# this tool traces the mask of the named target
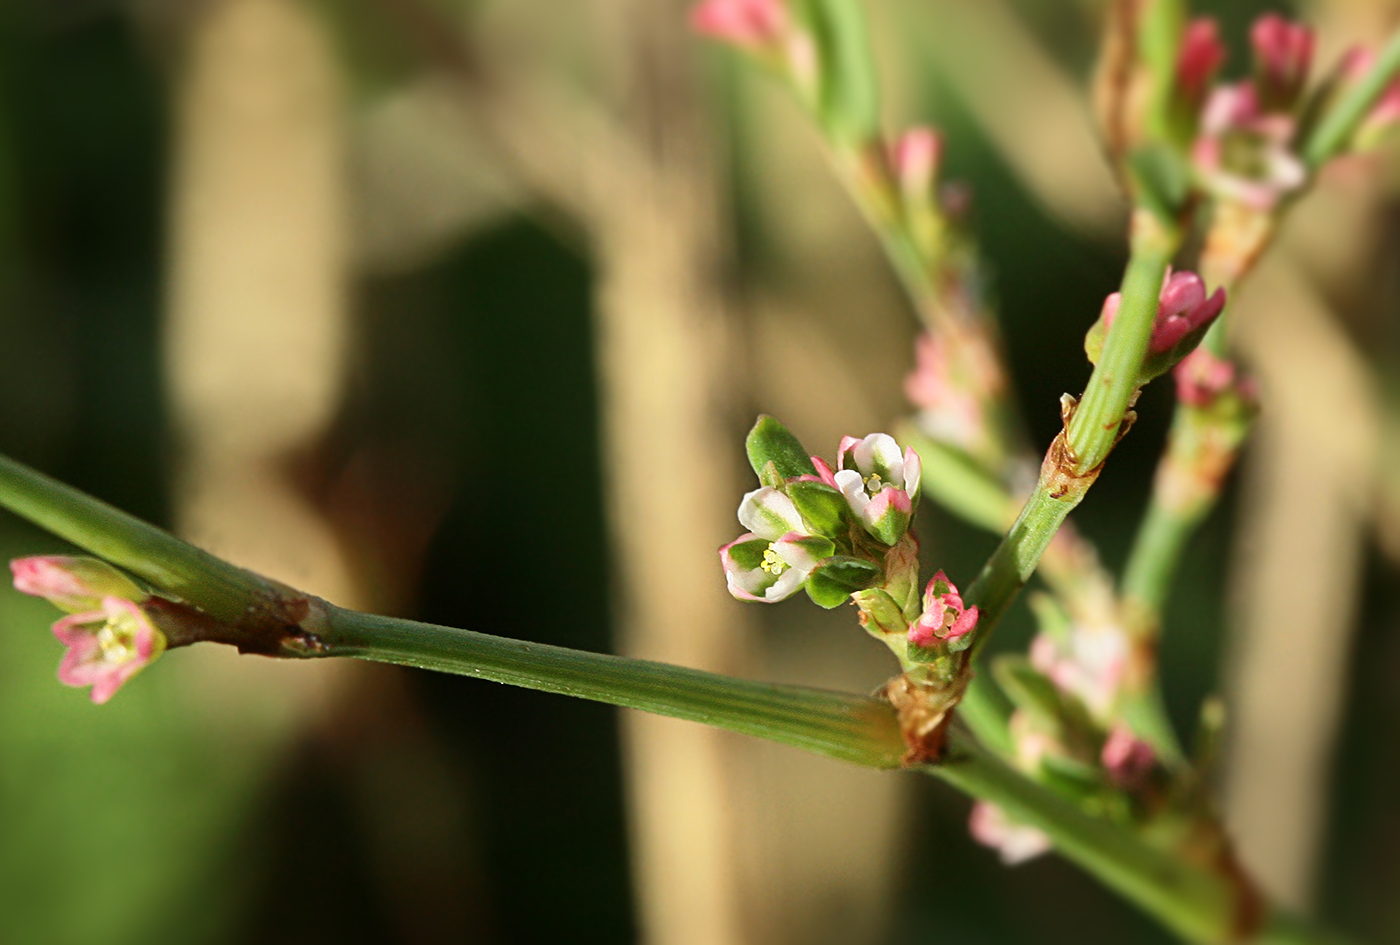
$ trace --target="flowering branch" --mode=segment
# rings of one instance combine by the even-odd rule
[[[176,648],[199,642],[228,642],[250,651],[287,658],[352,657],[453,673],[658,713],[741,732],[870,768],[898,768],[905,748],[894,710],[887,702],[863,696],[756,682],[668,665],[503,638],[481,633],[346,610],[240,570],[148,524],[7,458],[0,457],[0,505],[92,552],[112,551],[113,561],[153,584],[149,594],[104,565],[84,563],[66,571],[87,587],[132,596]],[[943,763],[917,769],[1013,814],[1018,820],[1045,832],[1065,855],[1191,941],[1214,942],[1236,937],[1253,911],[1253,897],[1216,870],[1157,849],[1082,810],[1013,769],[955,728]],[[1255,941],[1280,944],[1319,945],[1326,941],[1281,914],[1271,914]],[[65,576],[23,565],[28,590],[72,593]],[[232,626],[191,606],[197,600],[247,615]],[[172,589],[147,576],[175,574],[184,600],[174,601]],[[86,606],[85,600],[63,597],[70,606]],[[286,646],[288,638],[302,639],[304,646]],[[302,614],[289,625],[287,614]]]

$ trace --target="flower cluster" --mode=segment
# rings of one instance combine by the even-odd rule
[[[808,456],[796,438],[774,418],[762,417],[748,439],[749,455],[763,485],[743,497],[737,515],[747,532],[719,550],[730,593],[743,600],[778,602],[805,588],[815,602],[831,608],[849,599],[849,595],[891,578],[889,563],[905,558],[890,552],[905,539],[919,494],[921,463],[913,449],[901,451],[892,437],[878,432],[860,439],[845,436],[840,443],[835,471],[822,458]]]
[[[107,702],[125,682],[160,656],[166,646],[166,639],[141,606],[150,596],[119,571],[99,560],[79,557],[43,556],[17,559],[10,563],[16,589],[24,593],[45,598],[68,614],[53,623],[53,634],[68,648],[57,673],[61,683],[76,687],[91,686],[91,700],[99,704]]]

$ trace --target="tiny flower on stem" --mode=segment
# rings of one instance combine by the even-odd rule
[[[1176,70],[1176,91],[1178,99],[1189,112],[1197,112],[1204,102],[1211,83],[1225,58],[1226,51],[1219,38],[1218,24],[1213,18],[1201,17],[1192,20],[1185,29],[1178,55]]]
[[[917,126],[904,131],[891,150],[891,163],[897,180],[906,200],[926,200],[931,193],[936,179],[943,148],[942,138],[935,129],[924,126]]]
[[[15,587],[22,592],[45,598],[69,614],[53,624],[54,634],[68,649],[57,673],[61,682],[74,687],[92,686],[91,700],[99,705],[108,701],[121,685],[162,654],[168,642],[139,605],[150,596],[119,571],[99,560],[75,557],[47,556],[17,559],[10,562]]]
[[[1159,297],[1159,305],[1149,346],[1149,354],[1160,355],[1169,352],[1188,335],[1204,328],[1219,315],[1225,306],[1226,294],[1222,287],[1207,297],[1203,280],[1193,272],[1169,273],[1164,281]],[[1100,313],[1105,327],[1111,327],[1121,304],[1121,292],[1109,294]]]
[[[953,371],[953,358],[944,339],[926,332],[918,337],[916,344],[916,368],[905,378],[905,394],[919,410],[918,423],[921,430],[934,439],[974,453],[986,434],[986,419],[979,398],[965,385],[957,383]]]
[[[998,851],[1004,864],[1010,866],[1031,860],[1051,850],[1051,840],[1039,829],[1015,822],[998,806],[989,802],[979,801],[973,807],[969,823],[970,833],[977,842]]]
[[[1237,202],[1261,212],[1269,212],[1283,196],[1301,187],[1307,180],[1307,168],[1291,148],[1298,123],[1291,113],[1264,110],[1254,86],[1248,82],[1217,87],[1207,102],[1201,121],[1201,135],[1193,145],[1192,159],[1205,187],[1219,198]]]
[[[102,600],[100,610],[66,616],[54,624],[53,633],[68,649],[58,671],[59,680],[66,685],[77,687],[92,686],[91,699],[96,704],[105,703],[129,679],[156,659],[165,649],[166,639],[134,601],[110,595]]]
[[[849,507],[868,533],[885,544],[893,546],[908,529],[921,480],[921,461],[912,447],[901,453],[895,438],[883,433],[875,433],[860,439],[848,436],[842,439],[838,449],[838,468],[832,480],[845,497]]]
[[[966,607],[957,588],[940,569],[927,585],[924,594],[924,610],[920,617],[910,625],[907,636],[908,642],[922,647],[931,648],[941,643],[955,640],[969,633],[975,628],[979,618],[979,611],[976,606]]]
[[[1104,743],[1100,757],[1101,762],[1111,781],[1121,787],[1131,788],[1141,785],[1150,773],[1155,761],[1155,754],[1151,746],[1136,736],[1127,726],[1119,724],[1112,729]]]
[[[775,46],[781,40],[787,24],[787,15],[781,0],[705,0],[691,10],[690,23],[695,32],[744,48],[761,48]]]
[[[791,499],[776,488],[766,486],[745,495],[738,510],[738,519],[750,531],[719,549],[728,587],[732,595],[739,599],[772,603],[786,599],[802,587],[811,571],[823,560],[834,555],[835,546],[829,539],[808,534],[806,525]]]
[[[1203,408],[1211,406],[1220,396],[1232,390],[1247,401],[1254,401],[1257,396],[1253,379],[1242,375],[1234,363],[1219,357],[1204,348],[1198,348],[1177,365],[1173,372],[1179,401],[1189,406]]]
[[[1261,106],[1265,112],[1292,111],[1306,83],[1312,57],[1314,42],[1314,32],[1304,25],[1291,22],[1276,13],[1269,13],[1258,18],[1251,27],[1250,38],[1255,60],[1255,83]]]

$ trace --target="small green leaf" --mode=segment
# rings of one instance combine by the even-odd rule
[[[805,475],[816,475],[817,471],[801,442],[776,418],[761,414],[746,440],[746,449],[751,466],[765,485],[779,486],[785,480]],[[770,478],[776,474],[778,482],[769,482],[765,477],[765,472]]]
[[[836,489],[822,482],[789,482],[785,490],[812,532],[829,536],[840,534],[845,528],[845,520],[849,508],[843,495]]]
[[[806,587],[809,595],[814,602],[828,610],[848,601],[850,594],[867,589],[880,580],[882,573],[879,567],[868,561],[848,556],[835,556],[826,560],[809,574]]]

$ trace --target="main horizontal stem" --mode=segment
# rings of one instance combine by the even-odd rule
[[[804,687],[757,682],[666,664],[587,652],[395,618],[365,614],[331,606],[328,611],[326,629],[318,634],[327,656],[347,656],[458,674],[666,715],[760,737],[863,766],[879,768],[899,768],[905,746],[891,705],[869,697]]]

